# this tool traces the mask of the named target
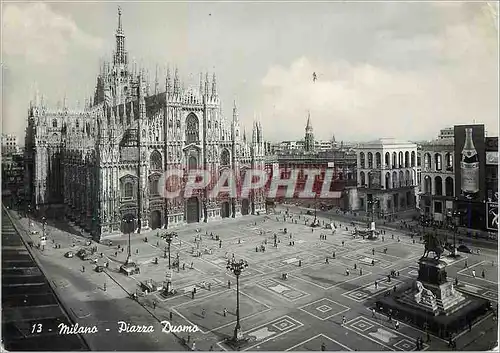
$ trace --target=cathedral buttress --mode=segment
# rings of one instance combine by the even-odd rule
[[[141,228],[146,228],[148,225],[148,193],[149,195],[147,179],[147,159],[146,144],[148,136],[148,123],[146,114],[145,89],[142,74],[139,78],[138,97],[139,97],[138,108],[137,131],[138,153],[138,164],[137,168],[138,184],[137,197],[138,205],[137,213],[138,223],[138,231],[140,234]]]

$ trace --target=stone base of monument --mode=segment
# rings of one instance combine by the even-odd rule
[[[381,298],[376,304],[377,310],[387,313],[393,317],[416,326],[422,329],[426,329],[444,339],[451,333],[457,333],[468,327],[469,323],[473,322],[488,311],[489,304],[487,300],[466,295],[457,291],[454,287],[452,281],[448,281],[445,269],[446,263],[435,259],[423,258],[419,260],[419,275],[417,280],[388,297]]]

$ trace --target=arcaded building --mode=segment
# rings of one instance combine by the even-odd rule
[[[173,199],[165,199],[160,195],[159,183],[164,171],[181,170],[184,176],[179,183],[185,183],[190,169],[204,169],[217,176],[229,168],[240,182],[248,168],[264,168],[264,143],[261,124],[255,121],[249,141],[241,130],[236,104],[228,120],[222,112],[215,73],[209,80],[209,75],[200,75],[199,85],[184,87],[177,69],[172,76],[169,69],[162,84],[156,79],[152,93],[143,70],[137,70],[129,65],[121,16],[119,10],[115,49],[112,62],[104,64],[98,77],[94,94],[81,110],[70,110],[64,103],[60,109],[51,109],[39,98],[30,103],[26,135],[27,169],[32,207],[41,213],[56,211],[92,233],[96,238],[122,231],[129,232],[131,223],[136,231],[168,227],[254,213],[265,210],[264,191],[256,190],[244,199],[227,194],[211,195],[210,191],[217,181],[213,179],[207,188],[195,191],[192,197],[184,199],[183,195]]]
[[[421,177],[422,182],[421,189],[421,213],[426,219],[443,222],[452,222],[453,214],[455,207],[454,203],[455,193],[455,181],[454,160],[455,146],[453,136],[446,138],[439,138],[435,140],[426,142],[421,144],[423,160]]]
[[[356,148],[357,160],[357,197],[358,203],[353,206],[353,210],[361,210],[382,217],[390,217],[403,211],[414,210],[416,206],[417,180],[417,147],[415,143],[388,138],[382,138],[374,141],[361,144]]]

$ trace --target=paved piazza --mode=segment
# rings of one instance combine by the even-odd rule
[[[191,225],[176,230],[179,236],[171,243],[171,263],[179,257],[180,269],[168,270],[168,259],[164,256],[167,243],[156,235],[166,230],[132,235],[132,258],[141,265],[141,273],[128,277],[118,273],[118,268],[126,259],[127,236],[115,238],[112,246],[98,244],[96,262],[101,265],[109,261],[109,269],[102,273],[94,272],[91,262],[62,256],[70,249],[75,251],[84,245],[82,239],[48,226],[49,243],[61,243],[61,250],[48,245],[38,256],[60,294],[83,325],[93,323],[107,328],[114,321],[122,320],[137,324],[159,325],[162,320],[171,320],[174,325],[197,325],[201,331],[174,335],[161,333],[136,334],[163,345],[160,350],[179,349],[173,342],[181,338],[196,342],[196,350],[230,350],[223,340],[232,335],[236,321],[236,279],[226,268],[227,259],[245,259],[249,264],[240,278],[240,309],[242,330],[248,341],[240,350],[289,351],[321,350],[322,345],[330,351],[376,350],[409,351],[415,349],[415,339],[426,334],[401,322],[398,330],[384,317],[377,314],[373,317],[370,308],[376,297],[403,283],[413,281],[418,274],[417,259],[423,254],[423,245],[390,229],[382,240],[371,241],[353,237],[351,224],[345,231],[346,221],[333,235],[331,230],[317,228],[313,231],[304,224],[304,216],[296,208],[290,217],[283,221],[283,215],[249,216],[212,223]],[[457,260],[449,261],[448,277],[458,276],[460,282],[459,291],[498,301],[496,252],[485,251],[480,254],[464,254]],[[138,291],[140,283],[147,280],[162,282],[169,277],[177,294],[166,297],[156,292],[139,296],[140,305],[129,298],[129,294]],[[433,336],[424,346],[424,350],[449,350],[445,341]],[[480,335],[484,325],[495,325],[488,317],[470,332],[462,335]],[[87,335],[93,349],[107,349],[104,338],[100,341]],[[105,302],[110,309],[121,304],[122,313],[107,318]],[[392,270],[399,271],[399,276],[387,283],[387,275]],[[18,223],[27,229],[27,219],[20,219]],[[221,242],[212,239],[211,233],[220,237]],[[100,302],[99,313],[95,312],[96,302]],[[278,247],[272,246],[277,233]],[[325,240],[320,239],[321,234],[327,235]],[[285,273],[289,275],[286,280],[281,277]],[[86,288],[80,283],[91,283]],[[265,252],[259,250],[263,244]],[[130,348],[141,349],[137,345]]]

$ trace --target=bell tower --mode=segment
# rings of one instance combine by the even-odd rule
[[[306,122],[305,135],[305,141],[304,148],[306,152],[313,152],[315,147],[313,130],[310,118],[310,112],[308,112],[307,123]]]

